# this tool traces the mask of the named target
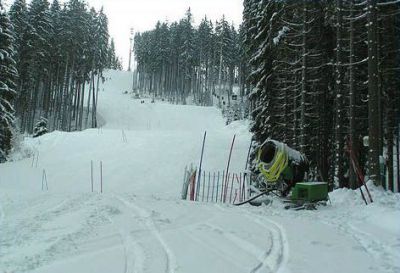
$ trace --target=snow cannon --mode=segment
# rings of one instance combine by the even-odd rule
[[[281,196],[286,196],[290,190],[297,182],[301,182],[304,180],[306,173],[309,169],[309,163],[305,155],[281,142],[275,140],[267,139],[260,147],[257,152],[256,159],[257,168],[260,173],[261,181],[258,178],[258,187],[267,190],[277,190]]]

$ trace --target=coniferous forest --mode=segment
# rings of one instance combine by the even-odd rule
[[[306,154],[312,167],[311,179],[336,182],[339,187],[357,188],[357,175],[349,160],[349,152],[353,153],[363,172],[377,184],[383,184],[381,163],[386,162],[388,175],[387,189],[393,190],[395,172],[400,172],[393,162],[398,162],[400,109],[400,1],[372,0],[300,1],[244,0],[243,22],[237,30],[225,16],[214,22],[205,17],[196,26],[190,8],[179,22],[158,22],[153,30],[135,34],[133,50],[137,65],[134,72],[133,89],[186,105],[189,95],[196,104],[209,106],[225,97],[229,109],[234,88],[238,88],[241,100],[247,102],[248,118],[252,120],[251,131],[254,135],[254,146],[261,145],[266,138],[277,139]],[[37,122],[47,122],[50,130],[56,129],[70,131],[96,125],[97,91],[105,68],[122,68],[114,52],[115,45],[108,35],[107,18],[103,11],[91,10],[82,0],[71,0],[62,5],[55,0],[50,4],[45,0],[33,0],[28,6],[25,0],[16,0],[7,12],[1,8],[0,55],[1,151],[0,160],[4,160],[10,148],[13,130],[32,133]]]
[[[194,25],[193,16],[189,7],[184,18],[179,21],[169,24],[165,22],[158,22],[153,30],[136,34],[134,40],[134,52],[136,57],[138,74],[137,89],[150,92],[157,96],[163,96],[172,100],[177,103],[186,103],[187,95],[193,95],[195,102],[200,105],[212,105],[212,96],[216,96],[216,90],[222,89],[227,91],[228,104],[234,84],[237,84],[240,71],[240,35],[233,25],[228,23],[227,19],[223,17],[215,23],[204,17],[196,29]]]
[[[388,186],[392,191],[394,182],[393,149],[399,147],[400,99],[400,1],[354,0],[316,1],[271,1],[245,0],[242,30],[244,38],[243,50],[249,87],[248,91],[251,104],[252,131],[257,143],[261,143],[267,138],[278,139],[306,154],[314,171],[313,175],[315,180],[328,181],[336,181],[340,187],[349,187],[354,188],[358,186],[355,172],[349,163],[349,148],[354,154],[361,167],[375,183],[384,185],[380,168],[380,161],[386,161],[388,169]],[[366,135],[368,139],[368,147],[362,146]]]
[[[108,20],[103,10],[97,11],[80,0],[71,0],[62,4],[55,0],[51,4],[46,0],[32,0],[29,4],[24,0],[15,0],[6,12],[0,0],[0,86],[1,90],[0,97],[1,108],[0,123],[0,161],[4,160],[6,155],[11,148],[12,132],[16,131],[33,133],[35,124],[45,122],[49,130],[61,130],[68,131],[90,127],[96,127],[96,115],[97,95],[99,83],[102,79],[103,70],[107,68],[120,69],[121,65],[115,55],[114,43],[108,33]],[[88,101],[84,102],[85,95],[89,97]]]

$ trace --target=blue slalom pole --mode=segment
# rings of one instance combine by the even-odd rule
[[[206,132],[205,130],[204,134],[202,146],[200,162],[199,167],[198,178],[197,182],[198,180],[196,195],[196,201],[198,200],[198,196],[200,187],[199,188],[200,184],[201,180],[200,181],[201,177],[202,163],[203,159],[205,144],[206,136]]]

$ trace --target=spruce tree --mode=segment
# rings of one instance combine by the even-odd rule
[[[13,130],[15,126],[15,121],[13,104],[16,93],[15,91],[17,79],[17,72],[14,59],[12,58],[15,56],[14,45],[15,42],[14,37],[15,34],[9,18],[0,1],[0,163],[4,162],[11,149],[11,145],[13,134]]]

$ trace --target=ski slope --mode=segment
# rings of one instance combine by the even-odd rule
[[[185,201],[179,200],[184,168],[189,163],[198,164],[203,133],[207,130],[203,169],[211,171],[222,171],[226,166],[232,137],[236,133],[236,140],[232,156],[231,171],[242,172],[251,136],[245,122],[236,122],[226,127],[218,109],[208,107],[170,105],[159,101],[153,104],[148,100],[143,104],[123,92],[130,89],[130,73],[109,71],[99,93],[99,114],[104,121],[102,128],[70,133],[53,132],[36,139],[25,138],[21,148],[13,155],[14,161],[0,165],[0,273],[21,272],[62,272],[131,273],[188,272],[192,273],[319,272],[329,273],[346,272],[400,272],[400,194],[390,194],[370,185],[375,203],[366,207],[356,191],[338,190],[331,194],[332,204],[317,211],[285,211],[278,199],[267,207],[234,207],[228,205]],[[42,191],[42,172],[46,173],[48,190]],[[91,192],[91,161],[94,167],[94,193]],[[103,194],[100,193],[100,161],[103,169]]]

